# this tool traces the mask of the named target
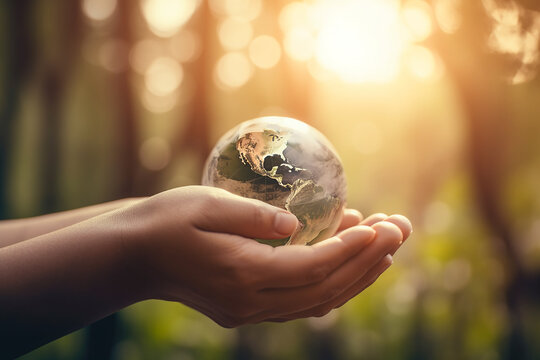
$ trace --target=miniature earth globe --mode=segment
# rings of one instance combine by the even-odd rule
[[[222,188],[240,196],[261,200],[272,205],[288,210],[298,218],[299,226],[289,238],[278,240],[257,240],[274,246],[294,244],[313,244],[333,236],[340,223],[346,200],[346,183],[343,167],[339,157],[330,142],[316,129],[298,120],[284,117],[268,116],[243,122],[225,134],[210,153],[204,168],[202,184]]]

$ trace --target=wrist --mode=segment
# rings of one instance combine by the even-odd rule
[[[147,245],[148,234],[147,233],[149,217],[141,213],[142,209],[136,205],[142,200],[138,199],[125,207],[109,213],[110,223],[117,228],[115,236],[119,244],[120,251],[118,252],[117,271],[119,275],[119,280],[132,303],[155,298],[155,293],[152,280],[153,272],[153,267],[150,261],[152,257],[149,253],[151,249]]]

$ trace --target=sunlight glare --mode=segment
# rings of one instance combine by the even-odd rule
[[[141,5],[143,14],[148,24],[151,31],[158,36],[163,37],[169,37],[175,34],[191,17],[193,15],[199,4],[200,0],[142,0]]]
[[[332,4],[330,0],[320,2],[325,16],[317,37],[316,50],[316,58],[322,65],[338,74],[343,81],[350,82],[377,82],[382,83],[391,81],[396,77],[400,69],[400,58],[406,43],[399,21],[399,2],[391,0],[383,1],[362,0],[341,2],[339,7]]]
[[[283,34],[283,47],[287,56],[293,60],[306,62],[310,73],[318,80],[325,81],[329,79],[329,72],[335,74],[341,81],[351,83],[387,83],[396,79],[406,64],[406,54],[409,48],[427,39],[433,33],[432,7],[424,0],[407,0],[403,6],[400,0],[314,0],[310,2],[292,2],[285,5],[279,15],[279,24]],[[437,71],[436,61],[424,51],[420,57],[416,56],[414,72],[417,76],[426,76],[431,79]],[[417,68],[420,63],[427,67],[423,69]]]

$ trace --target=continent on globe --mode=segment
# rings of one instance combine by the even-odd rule
[[[272,245],[295,244],[313,244],[332,236],[339,226],[346,200],[346,183],[342,164],[335,150],[328,140],[317,130],[301,121],[290,118],[270,116],[258,118],[244,122],[227,132],[218,142],[207,159],[202,180],[203,185],[219,187],[239,195],[260,200],[287,210],[294,214],[299,220],[299,227],[290,237],[279,241],[257,240]]]

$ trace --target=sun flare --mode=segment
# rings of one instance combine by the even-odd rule
[[[342,81],[358,83],[365,82],[383,83],[394,80],[402,69],[404,55],[414,42],[425,39],[430,34],[432,25],[428,10],[429,6],[423,1],[409,1],[402,5],[396,0],[318,0],[310,3],[302,2],[290,3],[284,7],[280,16],[280,24],[285,34],[285,50],[290,57],[296,60],[315,60],[324,68],[337,75]]]

